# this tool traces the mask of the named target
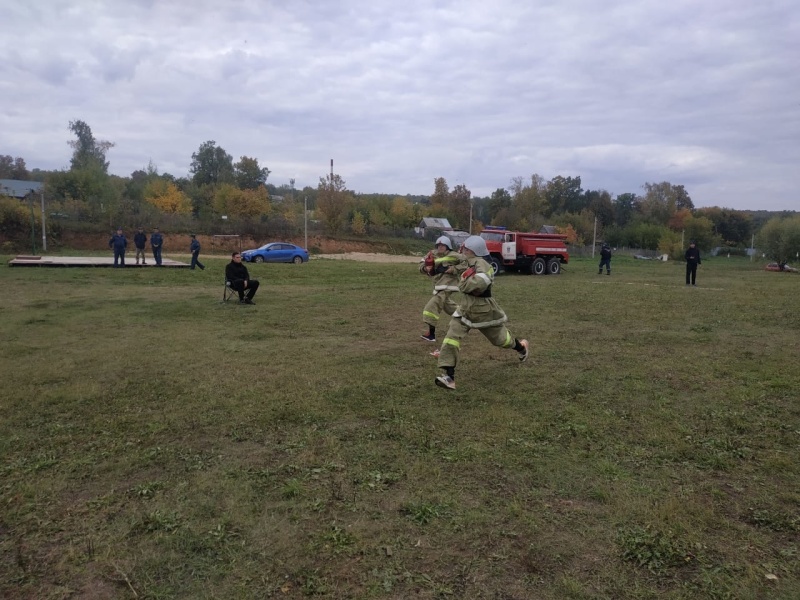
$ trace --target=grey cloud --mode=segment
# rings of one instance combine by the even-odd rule
[[[605,188],[614,193],[638,190],[644,182],[668,180],[686,185],[695,201],[752,207],[754,202],[795,203],[800,132],[797,103],[800,9],[787,0],[758,3],[736,0],[723,4],[613,0],[601,8],[591,0],[527,3],[499,0],[494,3],[410,0],[401,4],[347,0],[328,2],[201,2],[191,5],[145,1],[100,6],[80,0],[63,1],[46,11],[26,8],[12,10],[11,27],[22,30],[36,20],[46,40],[60,40],[54,55],[51,43],[33,43],[17,58],[23,69],[0,65],[0,92],[17,87],[18,93],[0,111],[0,120],[16,148],[24,148],[29,165],[64,162],[67,120],[83,117],[100,137],[119,143],[110,156],[112,170],[126,175],[152,161],[176,175],[186,174],[192,151],[211,138],[235,156],[255,156],[273,171],[272,182],[298,177],[298,185],[315,185],[333,157],[346,182],[360,191],[431,193],[434,176],[465,184],[477,195],[487,194],[518,176],[580,175],[585,189]],[[9,56],[23,45],[0,39],[0,56]],[[752,194],[758,187],[771,190],[767,200]],[[20,142],[40,135],[41,143]]]

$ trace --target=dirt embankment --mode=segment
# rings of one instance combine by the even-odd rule
[[[392,254],[388,245],[378,242],[339,240],[321,236],[313,236],[308,238],[308,245],[314,256],[332,259],[356,260],[374,262],[417,262],[419,257]],[[203,254],[216,255],[226,255],[233,251],[255,248],[272,241],[284,241],[304,247],[304,238],[286,238],[279,240],[256,240],[249,236],[243,236],[239,238],[217,237],[209,235],[198,234],[197,238],[201,244]],[[48,238],[48,250],[65,249],[81,251],[100,251],[108,249],[109,234],[80,233],[65,231],[56,239]],[[188,254],[191,240],[189,234],[176,234],[162,233],[164,240],[164,254]],[[22,243],[7,242],[15,247],[9,246],[9,253],[20,251],[26,246]],[[125,231],[129,244],[129,250],[133,250],[133,237],[135,230]],[[152,232],[148,231],[147,251],[150,251],[149,238]],[[6,240],[0,239],[0,243]]]
[[[250,235],[237,238],[217,237],[209,235],[198,234],[197,238],[201,245],[204,254],[225,254],[235,250],[256,248],[272,241],[282,241],[304,246],[304,238],[286,238],[278,240],[254,240]],[[390,250],[386,244],[367,242],[337,240],[322,236],[313,236],[308,239],[309,248],[315,253],[328,254],[359,253],[388,253]],[[58,247],[80,250],[107,250],[110,235],[64,232],[56,242]],[[191,240],[189,234],[176,234],[162,233],[164,240],[164,253],[188,253]],[[132,249],[134,231],[125,231],[129,245]],[[149,251],[149,239],[151,232],[147,232],[148,238],[147,247]]]

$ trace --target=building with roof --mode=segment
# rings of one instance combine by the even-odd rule
[[[32,193],[37,194],[41,193],[44,187],[43,183],[39,182],[8,179],[0,179],[0,196],[7,196],[19,199],[23,199]]]

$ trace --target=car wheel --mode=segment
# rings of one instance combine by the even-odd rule
[[[543,275],[546,271],[546,267],[547,267],[546,263],[544,259],[540,257],[534,260],[531,265],[531,273],[534,275]]]
[[[560,273],[560,261],[557,259],[552,259],[547,262],[547,273],[551,274],[556,275]]]
[[[501,263],[499,259],[495,256],[491,255],[488,261],[490,265],[491,265],[495,275],[496,275],[500,272],[501,268]]]
[[[253,262],[258,263],[262,263],[264,262],[264,258],[262,257],[263,256],[257,255],[253,258]]]
[[[292,262],[295,264],[302,264],[303,262],[303,260],[301,256],[295,256]]]

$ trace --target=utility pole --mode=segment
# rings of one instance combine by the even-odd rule
[[[308,252],[308,238],[307,215],[307,195],[304,198],[304,226],[305,238],[304,247]]]
[[[32,250],[32,254],[36,256],[35,239],[35,219],[33,206],[32,193],[29,193],[28,196],[31,215],[31,232]]]
[[[331,185],[333,186],[334,175],[333,164],[333,159],[330,159],[330,165],[331,169],[330,178]]]
[[[43,191],[40,192],[41,199],[42,221],[42,246],[43,252],[47,252],[46,229],[45,208]]]
[[[592,258],[596,257],[595,256],[596,239],[597,223],[597,217],[595,217],[594,220],[594,231],[593,235],[592,254]]]

